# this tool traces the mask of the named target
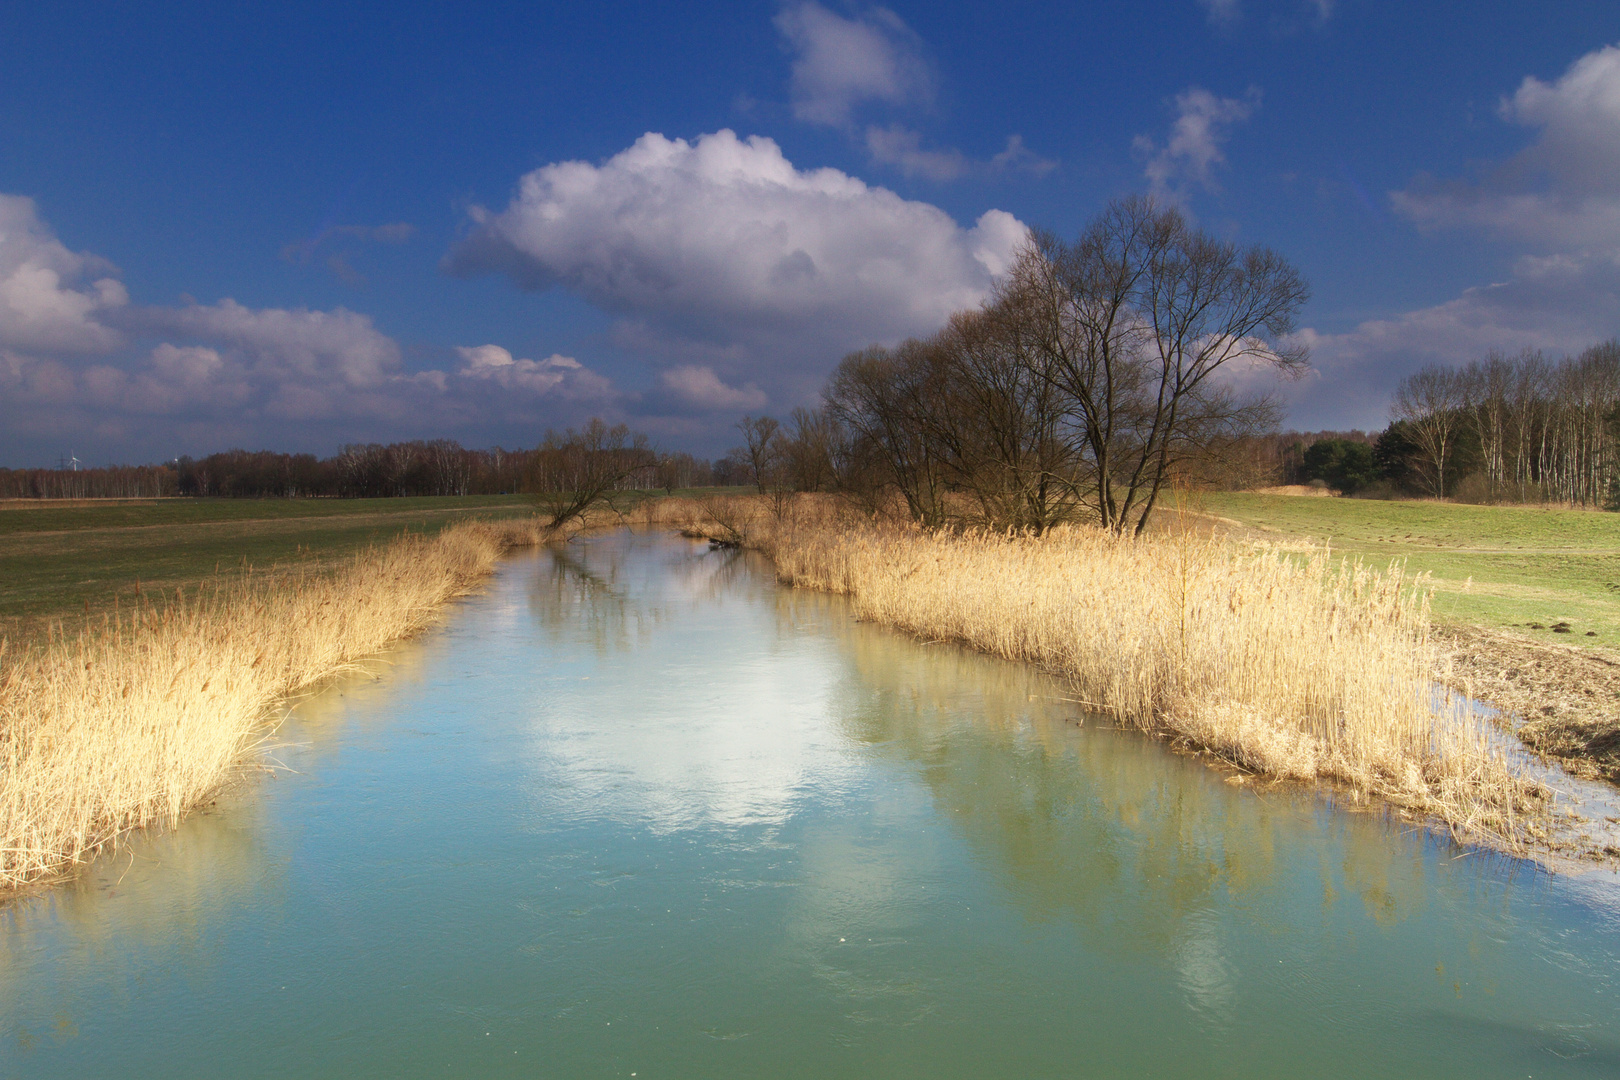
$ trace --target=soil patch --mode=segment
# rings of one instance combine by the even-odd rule
[[[1449,626],[1436,629],[1436,636],[1452,655],[1451,686],[1500,709],[1518,724],[1516,733],[1528,748],[1555,761],[1573,775],[1620,785],[1620,661],[1602,651],[1538,641],[1505,631],[1463,626]]]

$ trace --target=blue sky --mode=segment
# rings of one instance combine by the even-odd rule
[[[1300,265],[1315,293],[1300,321],[1316,370],[1283,392],[1295,427],[1382,426],[1393,382],[1423,362],[1461,363],[1490,349],[1571,351],[1620,332],[1620,9],[1611,3],[1375,3],[1370,0],[1167,0],[1161,3],[848,5],[825,4],[4,4],[0,41],[0,464],[44,464],[69,451],[89,460],[150,460],[238,445],[331,452],[347,441],[452,436],[472,445],[531,445],[546,429],[598,415],[627,420],[670,448],[723,452],[737,416],[809,403],[844,351],[931,330],[948,311],[980,300],[1027,224],[1071,235],[1114,196],[1155,189],[1220,236],[1272,245]]]

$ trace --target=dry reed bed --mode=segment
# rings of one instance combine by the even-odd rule
[[[1460,699],[1437,695],[1439,652],[1429,641],[1428,593],[1398,566],[1379,571],[1317,553],[1300,559],[1190,532],[1136,539],[1082,527],[1060,528],[1042,536],[933,532],[843,515],[827,502],[801,501],[780,517],[743,501],[710,500],[649,508],[648,519],[748,544],[773,557],[782,582],[850,595],[858,616],[929,638],[957,641],[1002,657],[1036,663],[1068,680],[1082,704],[1154,733],[1177,737],[1256,774],[1293,781],[1331,781],[1359,800],[1372,796],[1445,822],[1457,835],[1517,850],[1548,835],[1548,791],[1515,770],[1483,721]]]
[[[60,874],[131,829],[172,822],[213,793],[264,739],[274,710],[285,698],[430,623],[439,607],[486,576],[504,550],[544,539],[532,522],[473,522],[451,526],[432,538],[410,535],[357,556],[339,571],[255,581],[250,577],[226,579],[190,598],[179,595],[104,620],[102,626],[9,652],[0,641],[0,891]]]

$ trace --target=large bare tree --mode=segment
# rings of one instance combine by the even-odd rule
[[[633,433],[623,424],[610,427],[599,418],[594,418],[578,431],[571,429],[561,435],[549,431],[543,443],[532,453],[526,481],[552,529],[566,524],[621,488],[637,473],[655,469],[656,457],[644,434]]]
[[[1276,421],[1276,405],[1270,397],[1239,395],[1224,374],[1259,367],[1284,375],[1295,375],[1308,365],[1308,351],[1289,337],[1309,290],[1296,269],[1278,253],[1261,246],[1242,248],[1193,227],[1179,210],[1143,196],[1112,203],[1072,245],[1040,233],[1026,246],[1001,293],[1001,302],[1026,314],[1043,357],[1043,369],[1064,395],[1067,420],[1084,463],[1084,494],[1104,528],[1142,532],[1170,476],[1211,447],[1263,430]]]
[[[1418,471],[1430,493],[1439,498],[1445,498],[1447,473],[1457,436],[1465,420],[1464,409],[1468,401],[1466,380],[1459,371],[1447,367],[1431,365],[1403,378],[1397,387],[1391,406],[1392,418],[1406,424],[1410,439],[1418,447],[1417,461]]]

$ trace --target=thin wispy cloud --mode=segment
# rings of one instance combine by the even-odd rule
[[[1555,354],[1573,352],[1620,332],[1620,47],[1604,46],[1581,57],[1551,83],[1530,75],[1498,105],[1500,119],[1535,131],[1533,142],[1474,181],[1425,176],[1389,197],[1394,209],[1426,233],[1449,231],[1480,235],[1517,250],[1509,274],[1501,281],[1469,289],[1446,303],[1364,323],[1340,335],[1307,333],[1320,381],[1304,388],[1298,409],[1362,398],[1370,419],[1400,376],[1422,362],[1461,364],[1495,350],[1543,349]]]
[[[855,108],[866,101],[895,106],[931,104],[935,91],[935,75],[923,52],[921,39],[891,10],[877,6],[851,18],[843,18],[814,1],[784,6],[774,21],[792,55],[790,91],[794,115],[802,121],[836,127],[852,127]]]
[[[1337,0],[1278,0],[1268,5],[1271,9],[1271,21],[1274,28],[1298,29],[1299,16],[1303,14],[1319,24],[1325,24],[1336,12]],[[1230,28],[1242,22],[1248,13],[1243,0],[1198,0],[1198,4],[1205,12],[1209,22],[1217,27]]]
[[[378,226],[344,225],[325,226],[309,237],[283,246],[281,256],[284,260],[302,265],[309,265],[323,246],[329,248],[340,245],[339,250],[328,250],[322,261],[331,272],[348,285],[364,285],[366,278],[351,265],[355,254],[354,244],[379,243],[387,245],[399,245],[408,242],[416,233],[415,225],[405,222],[396,222]]]
[[[1261,91],[1252,86],[1242,98],[1221,98],[1201,87],[1193,86],[1174,97],[1175,118],[1162,145],[1148,135],[1139,135],[1133,142],[1133,150],[1144,163],[1144,174],[1152,191],[1158,196],[1180,200],[1195,185],[1206,190],[1219,190],[1215,169],[1226,162],[1223,146],[1229,139],[1232,127],[1248,120],[1260,106]]]
[[[873,163],[897,170],[904,176],[945,183],[965,176],[1017,172],[1043,176],[1057,166],[1025,147],[1020,135],[1009,136],[1007,148],[987,161],[975,159],[953,147],[930,146],[923,133],[900,121],[875,119],[871,114],[926,111],[935,101],[938,75],[926,57],[922,39],[891,10],[879,7],[845,18],[812,1],[784,6],[774,22],[791,56],[790,96],[795,117],[801,121],[841,129],[864,145]]]

